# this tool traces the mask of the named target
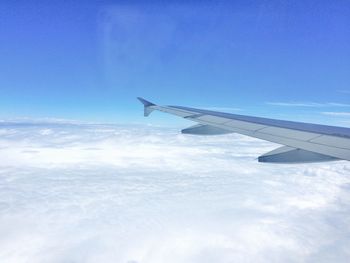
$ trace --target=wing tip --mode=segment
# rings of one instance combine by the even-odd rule
[[[146,117],[150,115],[150,114],[154,109],[153,110],[152,106],[156,106],[156,105],[140,97],[137,97],[137,98],[144,106],[144,116]]]
[[[155,104],[142,98],[143,97],[137,97],[137,98],[145,107],[154,106],[155,106]]]

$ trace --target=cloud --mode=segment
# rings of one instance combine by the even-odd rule
[[[277,106],[294,107],[350,107],[350,104],[342,103],[328,102],[324,103],[310,102],[266,102],[267,105]]]
[[[349,209],[350,193],[349,162],[341,162],[301,165],[279,165],[259,164],[254,158],[278,146],[277,145],[238,135],[212,136],[206,137],[183,135],[176,130],[144,126],[89,124],[22,124],[8,122],[0,125],[0,262],[99,262],[146,263],[171,262],[346,262],[350,255],[350,238]]]
[[[350,117],[350,112],[322,112],[322,114],[330,116],[346,117]]]
[[[350,94],[350,90],[339,90],[338,92],[340,93],[349,94]]]

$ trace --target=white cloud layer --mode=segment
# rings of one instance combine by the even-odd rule
[[[100,125],[1,123],[0,131],[0,262],[89,262],[145,263],[230,262],[347,262],[350,257],[350,166],[348,162],[340,162],[306,165],[279,165],[259,164],[255,159],[258,155],[273,149],[276,145],[237,135],[207,137],[185,136],[174,130],[153,127]]]

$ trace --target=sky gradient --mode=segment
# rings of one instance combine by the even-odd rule
[[[146,3],[139,1],[79,1],[58,3],[2,1],[0,5],[0,73],[0,118],[41,118],[48,117],[107,122],[151,122],[142,118],[142,108],[135,98],[142,96],[158,103],[210,108],[244,114],[338,125],[349,126],[350,98],[350,6],[347,1],[262,1],[208,2],[200,4],[194,1],[184,2],[167,2],[153,1]],[[179,122],[175,118],[156,114],[152,123]]]
[[[142,105],[135,98],[140,96],[156,103],[194,107],[234,113],[350,127],[350,1],[233,1],[229,2],[169,1],[49,1],[15,1],[1,0],[0,8],[0,262],[13,263],[109,262],[134,263],[203,263],[252,262],[257,263],[292,262],[350,262],[350,163],[346,161],[323,163],[277,165],[257,162],[257,157],[280,146],[273,143],[235,134],[216,136],[190,136],[178,132],[194,123],[158,112],[144,119]]]

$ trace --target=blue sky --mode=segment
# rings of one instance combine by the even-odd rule
[[[51,3],[36,1],[4,1],[0,2],[0,75],[0,118],[28,117],[33,118],[52,117],[96,121],[121,122],[178,122],[173,117],[156,114],[152,120],[143,119],[141,106],[135,99],[138,95],[163,104],[218,108],[236,113],[349,126],[350,95],[350,4],[346,1],[233,1],[227,2],[165,1],[95,1],[70,1]]]

